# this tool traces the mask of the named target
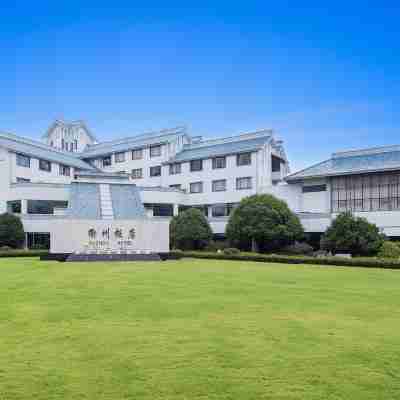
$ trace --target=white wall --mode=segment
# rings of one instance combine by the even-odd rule
[[[10,183],[10,154],[6,149],[0,148],[0,214],[7,211],[7,200],[9,199]]]

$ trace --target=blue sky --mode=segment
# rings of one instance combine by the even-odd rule
[[[204,1],[196,8],[188,2],[148,2],[149,5],[136,6],[134,1],[80,2],[72,0],[67,2],[14,2],[2,7],[0,18],[0,129],[35,138],[39,137],[55,118],[84,119],[100,139],[116,138],[149,130],[185,124],[193,134],[214,137],[249,131],[265,127],[273,129],[284,140],[293,171],[326,158],[332,151],[399,143],[400,65],[400,8],[393,2],[337,2],[327,6],[319,2],[260,2]]]

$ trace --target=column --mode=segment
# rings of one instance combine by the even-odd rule
[[[173,204],[173,216],[177,216],[179,213],[179,205],[177,204]]]

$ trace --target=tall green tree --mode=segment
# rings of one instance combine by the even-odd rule
[[[186,250],[198,250],[202,249],[208,245],[212,238],[212,230],[205,215],[199,209],[191,208],[184,211],[178,215],[172,218],[170,225],[170,242],[172,248]]]
[[[267,194],[255,195],[242,199],[237,208],[233,212],[230,217],[226,229],[226,236],[232,244],[245,250],[250,248],[254,251],[269,251],[276,250],[293,243],[297,240],[301,240],[304,236],[304,230],[298,217],[292,212],[284,201],[278,199],[272,195]]]
[[[22,222],[21,222],[20,218],[12,214],[6,213],[0,215],[0,246],[8,246],[14,248],[19,248],[23,246],[25,238],[25,234]]]
[[[349,253],[353,255],[366,256],[376,255],[384,242],[385,236],[381,233],[376,225],[368,222],[365,218],[353,216],[351,212],[346,212],[338,215],[333,221],[321,239],[321,248],[336,253]]]

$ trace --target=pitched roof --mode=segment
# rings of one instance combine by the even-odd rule
[[[134,136],[101,143],[87,147],[83,152],[79,154],[79,157],[83,159],[91,158],[99,156],[108,155],[113,153],[131,150],[138,148],[142,148],[147,146],[165,143],[176,138],[178,135],[186,134],[186,127],[177,127],[170,129],[166,129],[159,131],[146,133]]]
[[[271,140],[272,136],[271,131],[263,131],[261,132],[256,132],[252,134],[246,134],[228,138],[206,141],[185,146],[183,150],[175,155],[176,156],[172,158],[166,163],[182,162],[197,159],[204,159],[212,157],[255,151]]]
[[[383,147],[360,150],[336,153],[329,159],[290,175],[284,179],[289,182],[302,181],[300,180],[319,177],[336,176],[362,173],[386,171],[400,170],[400,146],[389,146]]]
[[[57,163],[85,170],[92,170],[94,167],[76,157],[76,155],[64,152],[42,143],[26,138],[14,135],[14,134],[0,132],[0,146],[15,152],[38,158]]]
[[[96,137],[89,129],[85,123],[85,122],[80,120],[76,121],[69,122],[65,122],[61,120],[55,120],[51,125],[42,137],[43,138],[47,138],[53,130],[55,128],[58,126],[67,127],[72,127],[70,128],[78,127],[82,128],[92,140],[94,142],[98,142],[97,138]]]

